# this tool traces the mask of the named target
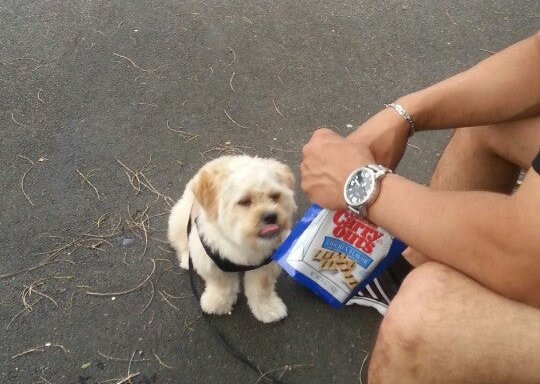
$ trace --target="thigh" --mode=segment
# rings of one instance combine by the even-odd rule
[[[486,142],[493,151],[502,158],[524,169],[528,169],[532,161],[540,149],[540,116],[537,117],[510,122],[503,123],[487,127],[476,127],[471,129],[480,129],[484,128],[486,131],[484,135]]]
[[[370,367],[370,383],[398,382],[406,383],[531,383],[540,381],[540,310],[512,301],[492,292],[459,272],[437,263],[429,262],[415,269],[404,282],[400,291],[390,305],[379,334]]]

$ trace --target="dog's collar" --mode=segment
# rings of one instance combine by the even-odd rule
[[[262,262],[257,265],[242,265],[234,263],[222,257],[218,252],[213,250],[203,239],[199,234],[199,239],[207,255],[209,256],[219,269],[225,272],[244,272],[254,270],[268,264],[272,261],[272,255],[274,251],[271,252],[269,256],[265,258]],[[190,214],[187,230],[188,240],[190,235],[192,226],[192,219]],[[197,226],[197,221],[195,218],[195,226]]]

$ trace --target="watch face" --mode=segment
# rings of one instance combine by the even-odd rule
[[[348,183],[346,187],[345,196],[348,204],[352,206],[359,206],[365,203],[369,198],[372,194],[375,186],[375,179],[373,173],[363,168],[361,171],[355,173],[351,178]]]

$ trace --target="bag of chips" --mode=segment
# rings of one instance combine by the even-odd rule
[[[407,246],[382,228],[375,225],[349,211],[330,211],[313,204],[294,228],[289,236],[273,255],[273,259],[294,279],[304,285],[332,306],[337,308],[341,307],[360,290],[382,272],[397,258]]]

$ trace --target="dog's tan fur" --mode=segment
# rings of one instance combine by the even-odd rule
[[[264,159],[245,156],[225,156],[207,163],[188,183],[182,197],[173,208],[169,220],[168,238],[171,244],[177,251],[181,267],[187,268],[190,255],[195,270],[205,280],[206,286],[201,298],[201,307],[205,312],[213,314],[225,314],[231,311],[240,288],[239,273],[222,272],[206,254],[199,240],[199,235],[203,237],[206,243],[230,261],[243,265],[258,265],[282,242],[292,226],[292,217],[296,209],[293,190],[295,181],[294,176],[287,166],[273,159]],[[286,307],[274,290],[276,280],[281,269],[273,262],[265,266],[245,273],[244,286],[249,305],[256,318],[264,322],[278,321],[287,315]],[[279,231],[272,239],[261,236],[263,224],[260,219],[267,213],[275,214]],[[187,238],[187,224],[190,213],[197,218],[198,226],[193,227],[191,237]]]

